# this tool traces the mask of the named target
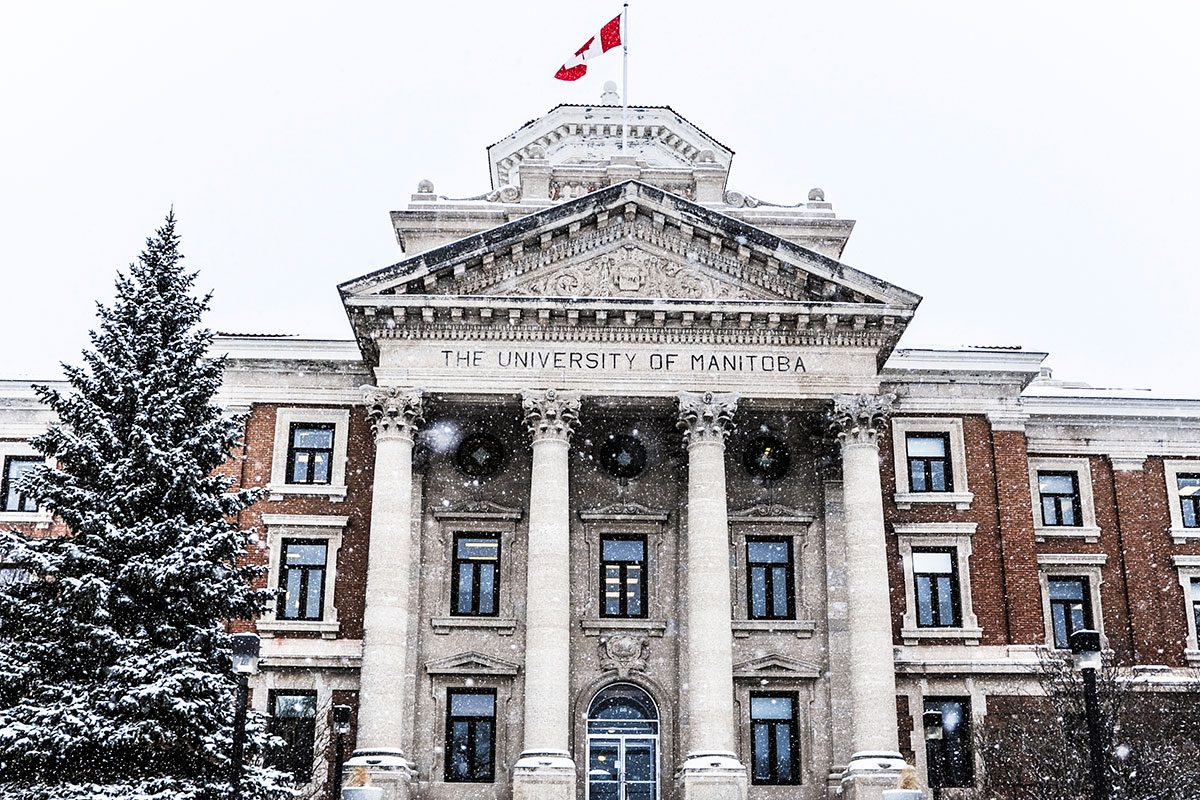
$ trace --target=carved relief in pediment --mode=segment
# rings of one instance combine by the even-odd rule
[[[567,265],[515,287],[512,293],[519,295],[568,297],[620,297],[631,296],[694,299],[724,299],[741,297],[746,294],[733,284],[708,276],[692,265],[674,262],[628,244],[617,251],[582,263]]]

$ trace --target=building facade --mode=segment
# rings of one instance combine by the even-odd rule
[[[352,705],[354,758],[391,797],[646,800],[877,798],[907,762],[926,772],[921,712],[941,710],[957,753],[944,778],[969,788],[981,763],[969,740],[994,698],[1031,691],[1041,648],[1062,648],[1073,629],[1096,628],[1119,660],[1182,681],[1200,661],[1200,403],[1055,381],[1040,365],[1046,354],[1010,348],[902,349],[896,345],[921,298],[839,261],[852,229],[815,188],[800,205],[773,205],[727,187],[732,151],[667,107],[630,108],[629,149],[621,150],[620,107],[560,106],[488,148],[493,190],[474,198],[446,199],[424,180],[406,209],[391,214],[403,260],[339,286],[355,339],[341,342],[230,334],[216,343],[230,357],[221,401],[247,418],[244,448],[228,466],[240,485],[269,487],[269,497],[240,516],[261,534],[255,552],[280,600],[255,623],[265,656],[252,699],[290,743],[290,767],[317,783],[329,772],[330,706]],[[24,440],[51,423],[25,383],[0,384],[1,522],[47,531],[57,524],[9,487],[34,456]]]

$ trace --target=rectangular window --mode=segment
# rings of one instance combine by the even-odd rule
[[[600,542],[601,554],[600,572],[601,592],[600,615],[604,617],[625,617],[639,618],[647,616],[646,555],[646,540],[644,536],[632,535],[603,535]]]
[[[748,618],[753,619],[793,619],[795,615],[794,608],[794,567],[791,538],[755,538],[746,540],[748,579]]]
[[[949,433],[907,433],[906,438],[910,492],[950,492],[954,491],[952,470],[950,460]]]
[[[927,747],[936,748],[933,752],[927,752],[927,761],[929,772],[930,784],[945,787],[962,787],[969,788],[974,786],[974,766],[972,745],[970,699],[964,698],[927,698],[924,702],[924,712],[936,711],[941,713],[943,736],[941,740],[927,740]]]
[[[287,472],[287,484],[329,484],[331,480],[331,465],[333,450],[335,425],[323,423],[292,423],[290,427]]]
[[[3,485],[0,489],[0,500],[3,504],[0,511],[17,512],[37,512],[37,504],[32,500],[19,493],[16,486],[18,479],[38,465],[45,463],[43,458],[31,457],[7,456],[4,461]]]
[[[1177,487],[1181,509],[1181,517],[1184,528],[1200,528],[1200,474],[1194,473],[1181,473],[1177,475]]]
[[[448,782],[494,782],[495,719],[495,690],[464,690],[448,689],[444,780]]]
[[[319,620],[323,619],[327,555],[328,545],[323,541],[287,539],[281,542],[281,570],[278,587],[283,591],[278,600],[277,618],[283,620]]]
[[[912,554],[918,627],[961,627],[961,615],[956,551],[952,549],[913,549]]]
[[[451,614],[459,616],[494,616],[498,614],[500,583],[499,576],[500,554],[500,536],[495,533],[456,533],[454,540],[454,553],[451,592]]]
[[[1055,648],[1069,649],[1069,636],[1079,629],[1093,629],[1093,624],[1089,582],[1086,577],[1053,577],[1048,580],[1048,587]]]
[[[283,771],[293,774],[298,784],[308,783],[313,776],[317,697],[314,691],[285,691],[273,690],[270,694],[270,732],[284,740],[285,746],[273,756],[273,766]]]
[[[1197,639],[1200,640],[1200,578],[1192,578],[1190,583],[1191,593],[1191,605],[1197,633]]]
[[[1084,524],[1081,512],[1078,474],[1074,472],[1061,472],[1037,471],[1043,525],[1049,527],[1080,527]]]
[[[750,700],[752,759],[752,780],[755,784],[778,785],[794,785],[800,783],[799,746],[799,727],[797,717],[797,696],[793,693],[751,693]]]

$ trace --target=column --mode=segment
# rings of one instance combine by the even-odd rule
[[[851,740],[853,752],[842,779],[844,799],[882,798],[882,790],[896,788],[899,772],[905,765],[898,752],[898,727],[891,612],[877,436],[891,410],[895,395],[843,395],[834,398],[833,421],[841,447],[843,475],[846,557],[845,561],[849,650],[848,669],[852,711]]]
[[[552,390],[523,392],[523,411],[532,439],[532,470],[529,509],[525,634],[524,747],[513,773],[513,800],[575,800],[575,766],[570,755],[570,669],[569,442],[577,421],[580,401],[579,394]]]
[[[688,453],[687,544],[685,575],[687,638],[687,756],[679,774],[684,800],[736,800],[747,795],[747,772],[736,756],[736,720],[733,684],[730,551],[725,464],[725,440],[739,399],[736,394],[680,393],[678,427],[683,431]]]
[[[371,767],[375,783],[387,788],[387,798],[406,798],[412,772],[403,752],[403,723],[411,717],[412,698],[406,696],[409,685],[409,607],[413,511],[412,506],[412,453],[415,430],[422,420],[422,394],[420,390],[389,387],[364,387],[367,412],[376,443],[365,604],[358,719],[358,748],[348,764]]]

